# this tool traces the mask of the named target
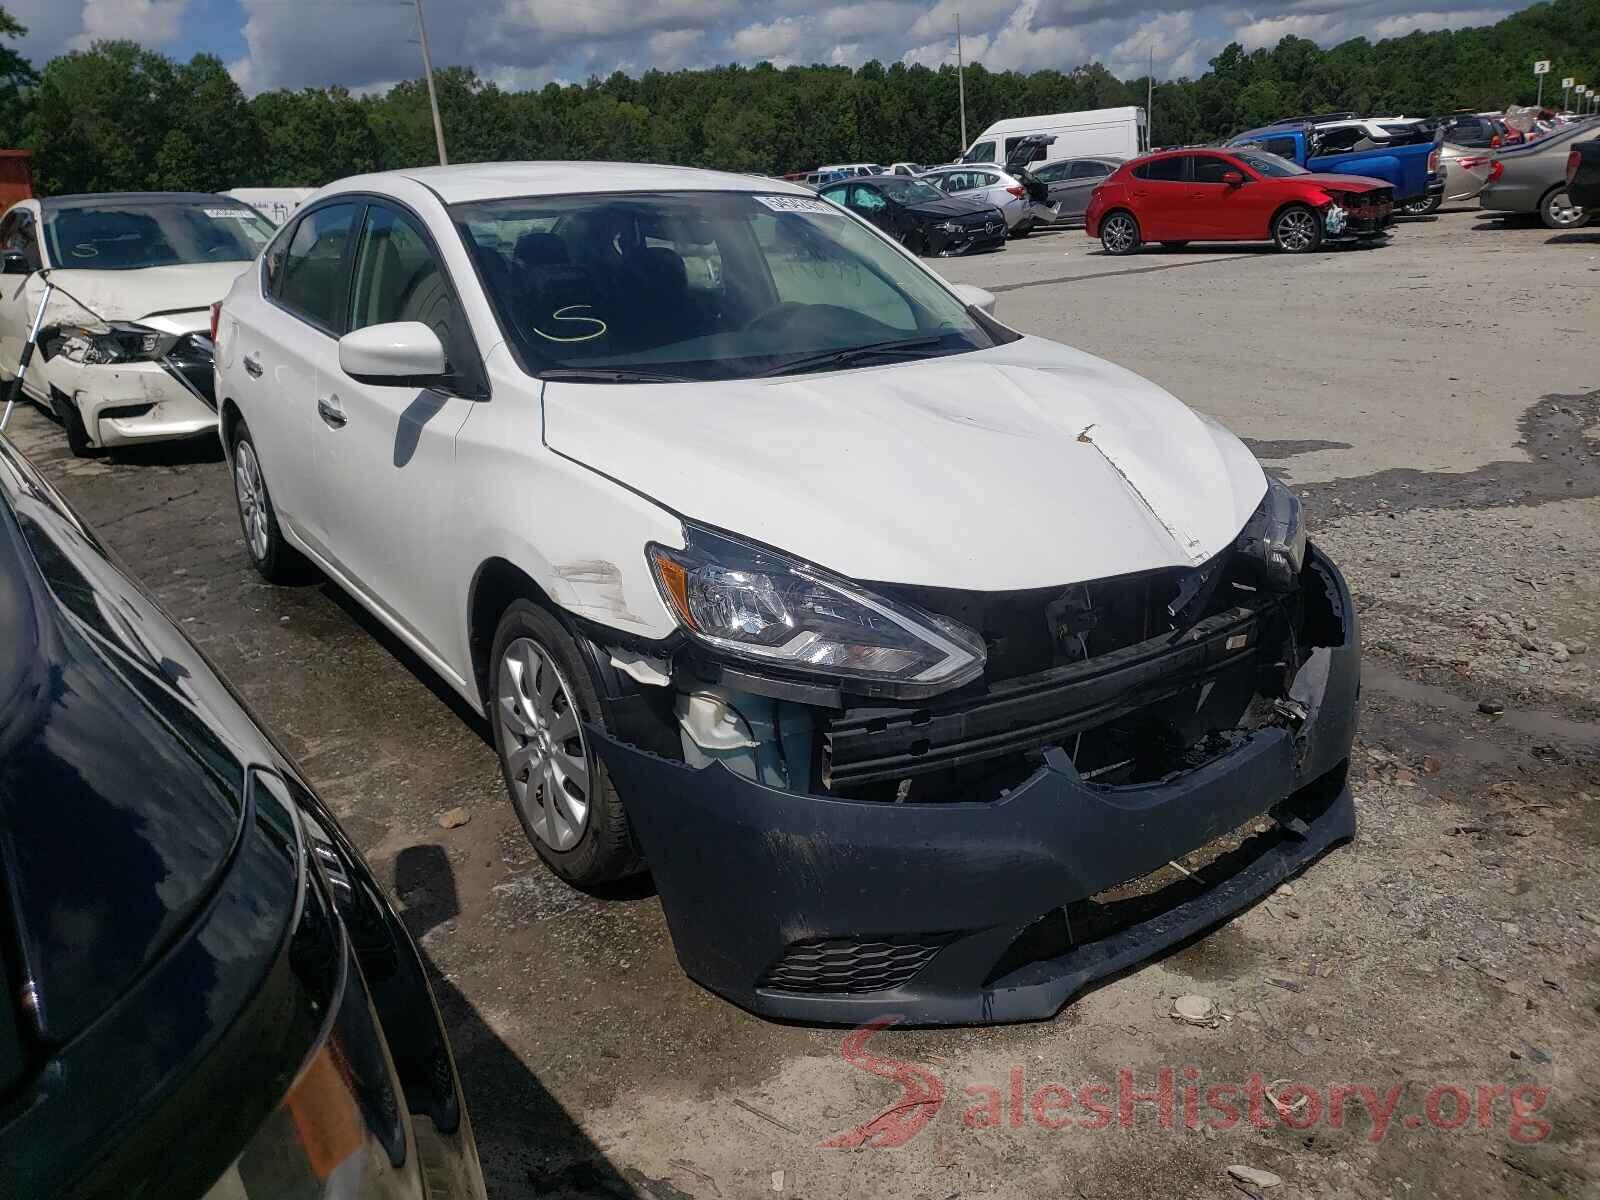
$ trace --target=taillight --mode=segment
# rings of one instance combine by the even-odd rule
[[[1499,181],[1503,175],[1504,171],[1503,163],[1497,160],[1491,166],[1486,182],[1491,184]]]
[[[1428,170],[1430,174],[1437,174],[1440,168],[1441,156],[1440,150],[1436,149],[1431,152],[1428,162]]]
[[[1490,148],[1499,148],[1503,145],[1503,140],[1500,134],[1496,133],[1491,136],[1490,143]]]
[[[222,304],[218,301],[211,304],[209,309],[210,319],[209,331],[211,339],[215,342],[218,334]]]
[[[1009,194],[1017,198],[1022,198],[1027,195],[1025,187],[1019,185],[1017,186],[1011,186],[1006,189]]]
[[[1566,164],[1565,174],[1569,185],[1573,182],[1578,171],[1581,155],[1578,150],[1573,150],[1569,152]]]

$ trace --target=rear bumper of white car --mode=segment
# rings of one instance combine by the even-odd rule
[[[108,447],[186,438],[215,432],[218,424],[210,363],[173,358],[144,362],[86,365],[58,355],[50,360],[41,372],[52,389],[51,403],[59,405],[63,396],[77,409],[92,446]]]

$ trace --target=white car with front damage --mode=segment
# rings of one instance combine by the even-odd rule
[[[230,197],[206,193],[110,193],[26,199],[12,206],[0,220],[0,374],[15,379],[37,318],[38,344],[23,376],[23,393],[59,417],[73,453],[83,455],[100,448],[209,435],[217,429],[209,311],[272,236],[273,227],[252,208]]]
[[[1080,987],[1221,920],[1355,831],[1345,773],[1356,716],[1360,652],[1353,604],[1338,570],[1306,540],[1299,504],[1230,433],[1127,370],[996,321],[988,292],[947,283],[863,221],[796,185],[664,166],[547,163],[430,168],[346,179],[311,197],[224,300],[218,324],[217,393],[248,555],[272,581],[314,565],[363,603],[491,724],[511,802],[539,853],[562,878],[586,886],[650,867],[683,965],[695,979],[753,1010],[787,1018],[852,1022],[896,1012],[924,1024],[1048,1017]]]

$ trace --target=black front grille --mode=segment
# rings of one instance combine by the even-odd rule
[[[811,939],[791,944],[781,959],[770,967],[762,978],[759,987],[798,993],[866,993],[890,990],[908,983],[950,940],[949,934],[926,934],[915,937],[880,940]]]

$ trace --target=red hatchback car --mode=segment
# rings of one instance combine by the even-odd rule
[[[1191,241],[1273,241],[1284,252],[1305,253],[1333,241],[1381,240],[1392,222],[1392,188],[1384,181],[1360,176],[1312,173],[1277,155],[1254,149],[1164,151],[1125,163],[1096,188],[1086,209],[1086,233],[1099,238],[1109,255],[1134,254],[1146,241],[1179,247]]]

